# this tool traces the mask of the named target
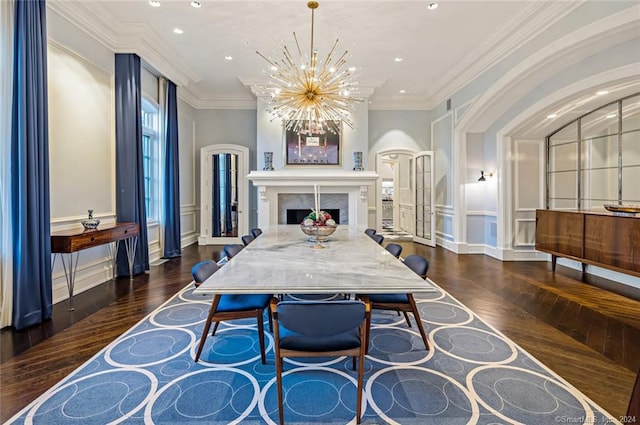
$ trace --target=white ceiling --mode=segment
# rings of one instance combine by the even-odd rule
[[[373,89],[370,109],[430,109],[444,101],[471,79],[513,51],[516,47],[577,6],[581,2],[520,0],[487,1],[481,0],[440,0],[438,9],[428,10],[428,1],[370,1],[323,0],[315,13],[315,44],[321,57],[338,37],[340,50],[350,50],[348,64],[359,68],[361,86]],[[202,8],[192,8],[189,0],[161,0],[161,7],[151,7],[147,0],[81,0],[50,0],[58,11],[63,11],[112,42],[116,49],[124,49],[136,39],[142,39],[150,51],[158,52],[156,64],[152,58],[145,58],[182,87],[181,92],[193,104],[206,107],[213,101],[244,107],[255,103],[255,97],[246,83],[258,81],[267,64],[255,51],[279,58],[278,47],[285,44],[291,49],[296,49],[292,32],[296,32],[303,52],[308,52],[311,27],[311,12],[305,0],[287,1],[201,0]],[[185,32],[179,35],[172,32],[177,26]],[[397,57],[403,57],[401,62],[393,61]],[[228,55],[234,58],[230,61],[224,59]],[[545,133],[546,128],[535,133]]]

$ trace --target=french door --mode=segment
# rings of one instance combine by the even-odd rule
[[[413,175],[414,183],[415,229],[413,239],[416,242],[434,247],[436,246],[435,229],[435,194],[432,189],[434,184],[434,162],[433,151],[422,151],[413,155],[414,171]]]

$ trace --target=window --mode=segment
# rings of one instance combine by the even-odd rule
[[[159,107],[155,104],[147,99],[143,99],[142,106],[142,146],[143,158],[145,205],[146,216],[148,222],[159,220],[158,216],[160,193],[160,153],[159,130]]]
[[[601,210],[604,204],[640,204],[640,187],[637,183],[640,179],[640,94],[635,94],[596,109],[567,124],[547,137],[547,208],[554,209],[581,210]]]

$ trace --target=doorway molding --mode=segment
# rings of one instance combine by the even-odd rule
[[[382,170],[383,164],[383,155],[400,154],[412,156],[418,151],[408,148],[388,148],[376,152],[376,171],[379,175]],[[376,205],[376,215],[375,217],[376,229],[380,231],[382,230],[382,178],[379,178],[376,183],[376,191],[375,195]],[[394,189],[396,183],[394,180]]]
[[[222,245],[236,243],[241,243],[241,236],[249,232],[249,188],[248,181],[246,177],[249,172],[249,150],[246,146],[231,144],[216,144],[203,147],[200,152],[200,233],[198,240],[198,245],[205,245],[209,244]],[[237,155],[237,179],[238,201],[237,210],[238,218],[237,237],[211,237],[212,185],[211,170],[212,168],[211,159],[214,154],[228,153]]]

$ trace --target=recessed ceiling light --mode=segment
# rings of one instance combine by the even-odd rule
[[[401,57],[397,57],[393,60],[396,62],[402,62],[403,60],[403,58]]]
[[[225,60],[229,61],[233,60],[233,57],[230,55],[226,55],[225,58]]]
[[[617,114],[615,113],[611,114],[610,114],[605,117],[609,119],[613,118],[616,118],[617,116]]]
[[[196,1],[191,1],[190,5],[195,8],[201,8],[202,6],[202,4],[200,2]]]
[[[555,113],[551,113],[553,114],[549,114],[547,117],[547,118],[552,119],[557,117],[557,114]]]
[[[399,93],[404,94],[406,93],[406,90],[402,89],[399,91]]]
[[[273,65],[269,68],[273,71],[277,71],[278,70],[277,66]]]
[[[176,34],[182,34],[185,32],[182,29],[178,28],[174,28],[173,31]]]
[[[348,70],[350,72],[352,72],[356,71],[356,67],[349,67]]]
[[[147,3],[153,7],[159,7],[161,6],[161,2],[156,0],[151,0]]]
[[[438,3],[429,3],[427,7],[429,10],[433,10],[439,7]]]
[[[597,95],[599,96],[608,94],[610,92],[607,90],[603,90],[596,92],[596,96]]]

